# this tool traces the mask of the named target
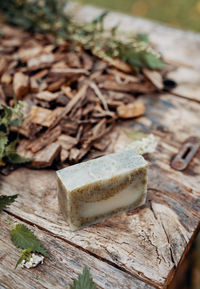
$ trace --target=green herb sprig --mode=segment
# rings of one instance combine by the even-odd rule
[[[36,237],[32,231],[28,229],[25,225],[21,224],[17,224],[10,232],[12,242],[13,242],[16,247],[21,249],[21,255],[18,261],[17,260],[16,268],[24,260],[28,261],[31,257],[33,252],[39,253],[43,255],[44,256],[49,257],[49,254],[48,254],[40,240]]]
[[[14,106],[15,107],[11,107],[6,105],[2,105],[0,108],[0,166],[4,166],[8,163],[13,164],[19,164],[26,163],[32,160],[32,159],[21,157],[16,151],[17,142],[18,142],[17,138],[13,140],[12,141],[10,135],[11,137],[10,127],[13,126],[20,126],[23,120],[22,106],[22,102],[16,102]]]
[[[90,23],[83,25],[81,25],[76,22],[63,11],[66,4],[66,0],[45,0],[41,1],[33,0],[9,0],[8,2],[0,1],[0,10],[2,13],[4,20],[13,25],[18,26],[33,33],[37,32],[54,34],[57,38],[71,41],[78,45],[82,45],[84,49],[90,50],[94,54],[106,61],[111,62],[111,58],[118,58],[124,61],[132,67],[135,71],[140,72],[141,68],[158,69],[163,69],[164,64],[159,54],[149,45],[147,37],[144,34],[136,36],[127,36],[126,39],[121,40],[117,37],[118,27],[115,26],[109,30],[104,29],[104,20],[108,12],[104,12],[101,14]]]
[[[83,270],[82,274],[79,274],[78,279],[74,279],[73,283],[74,284],[70,285],[70,289],[95,289],[97,288],[95,283],[93,281],[89,271],[87,267],[85,266],[83,269]]]
[[[0,195],[0,212],[12,203],[14,202],[18,195],[16,194],[11,196],[4,195]]]

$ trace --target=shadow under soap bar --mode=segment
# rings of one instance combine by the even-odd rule
[[[126,150],[111,154],[92,160],[71,166],[58,171],[57,170],[58,190],[58,197],[60,206],[63,213],[68,221],[71,229],[75,230],[101,221],[116,214],[135,208],[145,203],[147,191],[147,163],[142,156],[137,154],[131,150]]]

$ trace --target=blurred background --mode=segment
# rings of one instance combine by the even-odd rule
[[[192,30],[200,33],[200,0],[77,0],[75,1],[84,4],[89,4],[97,6],[104,8],[110,9],[129,14],[155,20],[158,21],[163,22],[175,27],[180,28]]]

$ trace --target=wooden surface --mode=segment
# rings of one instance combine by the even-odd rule
[[[71,280],[81,272],[84,265],[88,266],[95,281],[99,288],[122,288],[126,289],[155,288],[167,288],[171,281],[181,261],[190,247],[200,227],[200,151],[195,157],[188,168],[182,172],[173,170],[170,166],[171,157],[178,152],[183,142],[190,136],[200,135],[200,102],[199,73],[200,68],[199,55],[200,36],[187,32],[179,31],[153,24],[145,20],[136,19],[116,13],[112,13],[112,21],[122,20],[121,29],[126,24],[127,28],[134,27],[139,31],[149,33],[155,45],[159,48],[169,61],[179,63],[179,68],[173,71],[173,77],[180,80],[179,92],[157,96],[150,95],[142,97],[147,107],[146,115],[133,122],[128,122],[118,129],[118,138],[112,149],[117,150],[125,145],[128,140],[123,130],[142,130],[146,132],[153,132],[157,137],[159,144],[155,153],[147,157],[149,165],[148,199],[144,206],[136,210],[111,218],[104,222],[72,233],[59,211],[57,200],[55,172],[50,170],[31,170],[22,168],[15,171],[7,177],[0,176],[0,192],[4,194],[19,194],[17,200],[0,217],[0,288],[68,288]],[[24,222],[35,231],[37,236],[43,241],[51,256],[41,265],[34,269],[14,269],[19,253],[12,244],[9,237],[7,216],[17,223]],[[100,10],[87,7],[77,11],[79,19],[85,15],[95,15]],[[188,69],[193,72],[183,79],[179,74],[181,69]],[[177,36],[180,41],[175,41]],[[188,91],[182,95],[181,87],[183,92]]]

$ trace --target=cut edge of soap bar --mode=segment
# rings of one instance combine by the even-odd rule
[[[136,208],[144,204],[146,200],[147,190],[147,163],[141,155],[141,166],[129,170],[129,171],[122,174],[116,175],[109,179],[97,180],[91,183],[68,192],[66,185],[63,182],[59,172],[57,172],[58,190],[58,199],[61,210],[70,227],[73,231],[105,220],[108,218]]]

